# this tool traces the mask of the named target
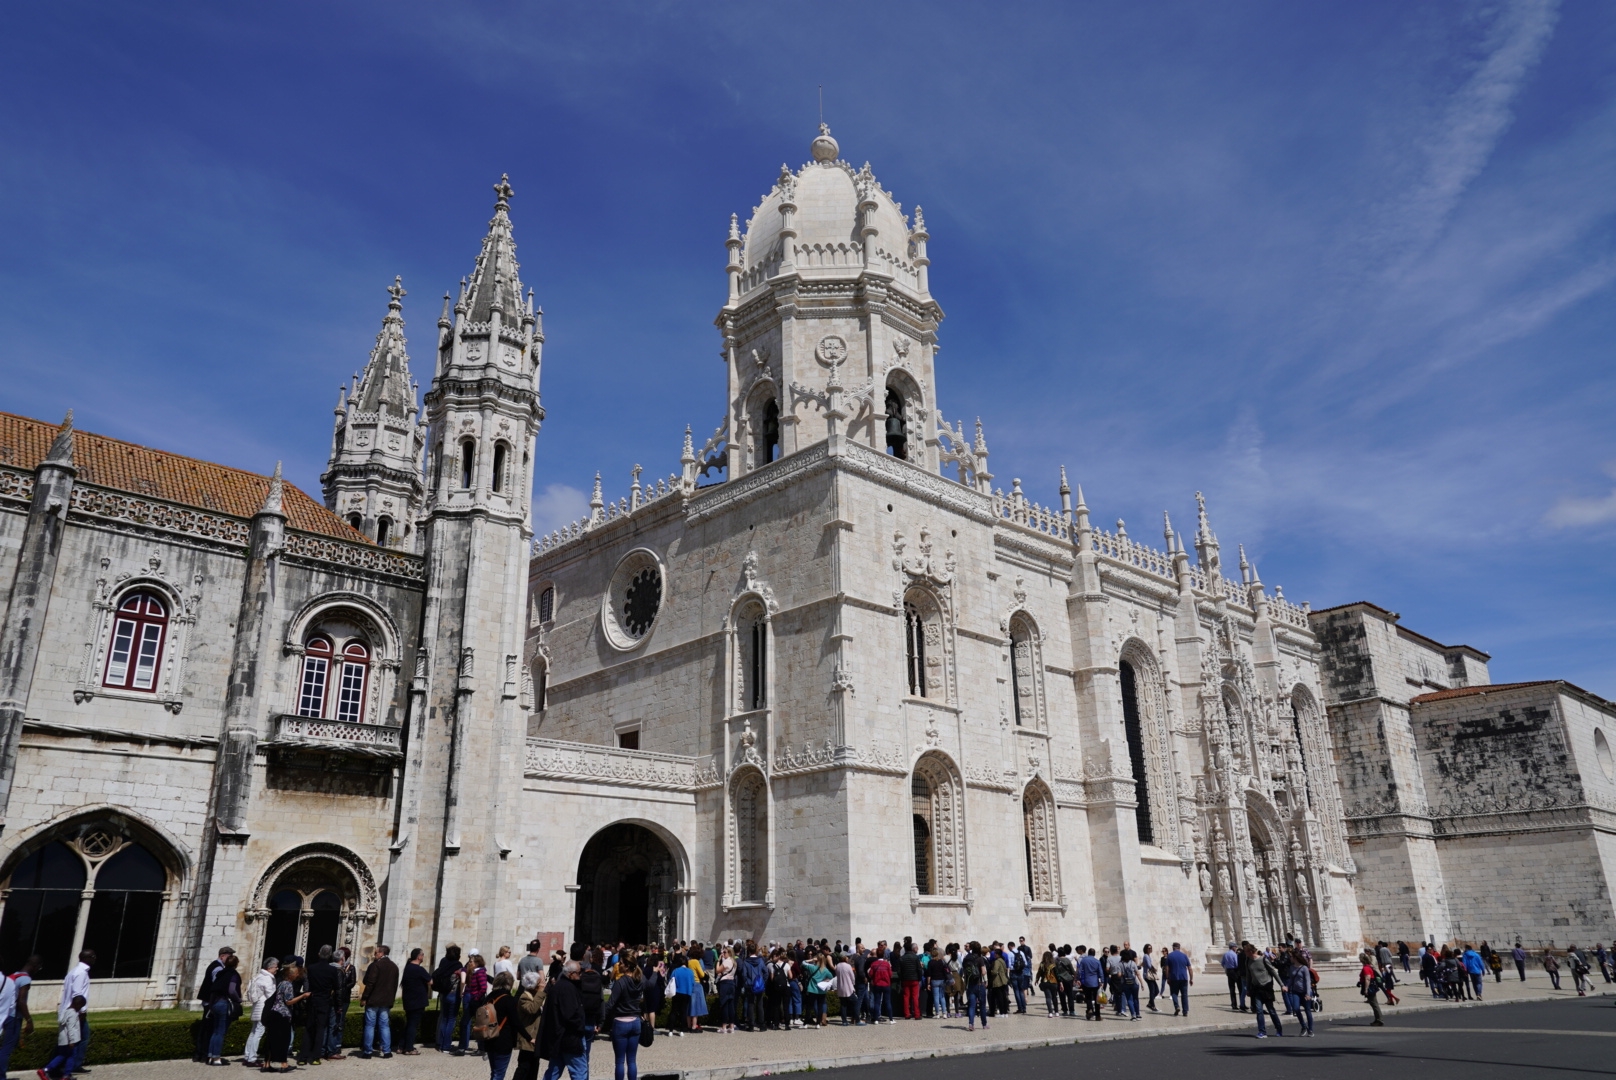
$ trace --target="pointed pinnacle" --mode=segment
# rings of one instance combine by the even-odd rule
[[[283,513],[283,490],[282,463],[277,461],[264,502],[259,512],[261,514],[274,514],[279,515]]]
[[[63,421],[50,447],[45,460],[53,464],[72,465],[74,442],[73,411],[70,407],[66,413]]]
[[[1087,511],[1087,508],[1081,483],[1078,483],[1076,491],[1076,505],[1079,510]]]
[[[1059,493],[1063,496],[1069,495],[1071,491],[1068,481],[1066,471],[1063,464],[1060,468],[1060,482]]]

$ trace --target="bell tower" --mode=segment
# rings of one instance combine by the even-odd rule
[[[826,438],[831,426],[850,438],[935,471],[939,465],[934,360],[942,311],[929,292],[928,235],[919,206],[910,219],[865,163],[860,169],[839,158],[839,146],[824,123],[810,145],[812,159],[795,172],[784,164],[773,188],[753,211],[743,230],[732,216],[727,241],[728,299],[715,321],[722,334],[728,374],[728,471],[732,478]]]
[[[386,939],[430,944],[435,955],[449,942],[489,942],[514,933],[519,793],[522,785],[526,722],[520,674],[531,528],[529,516],[534,442],[543,415],[538,390],[543,336],[531,292],[524,298],[509,216],[512,188],[502,176],[492,217],[470,278],[461,280],[457,299],[446,294],[438,328],[437,368],[425,399],[428,463],[421,531],[428,585],[411,685],[410,731],[390,870]]]

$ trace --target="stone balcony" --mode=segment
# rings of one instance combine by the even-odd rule
[[[265,748],[284,751],[313,751],[350,756],[380,762],[397,763],[402,761],[401,729],[390,726],[347,722],[282,714],[275,717],[274,735]]]

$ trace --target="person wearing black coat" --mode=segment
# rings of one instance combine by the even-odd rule
[[[578,985],[580,966],[577,961],[570,960],[565,963],[562,975],[550,985],[542,1014],[538,1033],[537,1048],[539,1056],[549,1062],[545,1080],[555,1080],[565,1068],[573,1080],[587,1080],[589,1059],[585,1033],[585,1019],[582,997]]]
[[[488,1059],[491,1080],[503,1080],[515,1047],[520,1019],[517,1014],[517,1002],[511,991],[511,976],[503,971],[496,979],[483,1005],[492,1006],[495,1014],[496,1030],[492,1036],[481,1040],[481,1046]]]
[[[423,1014],[430,1001],[432,976],[425,966],[423,949],[415,948],[411,953],[408,961],[400,975],[401,998],[406,1020],[400,1053],[413,1056],[420,1054],[415,1043]]]

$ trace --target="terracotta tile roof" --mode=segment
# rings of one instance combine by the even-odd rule
[[[1556,685],[1560,680],[1539,680],[1535,681],[1501,684],[1490,684],[1453,688],[1421,695],[1410,699],[1410,704],[1423,703],[1537,686]]]
[[[249,519],[262,507],[268,490],[269,477],[75,429],[74,456],[79,482]],[[32,471],[45,456],[60,425],[0,412],[0,465]],[[284,508],[291,528],[346,540],[369,543],[369,539],[289,482],[284,485]]]

